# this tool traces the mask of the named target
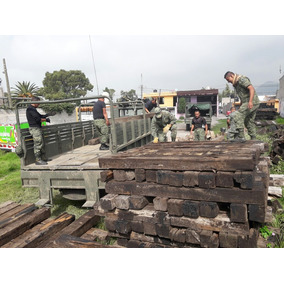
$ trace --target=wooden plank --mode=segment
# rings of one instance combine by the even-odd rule
[[[118,246],[110,245],[105,245],[97,242],[85,240],[85,239],[69,235],[64,234],[60,236],[60,237],[53,241],[52,246],[52,248],[118,248]]]
[[[57,232],[61,230],[75,220],[75,216],[65,212],[60,215],[54,219],[45,220],[45,222],[37,225],[11,241],[2,247],[13,248],[35,248],[42,242]]]
[[[183,215],[192,218],[198,218],[200,213],[199,206],[199,202],[187,200],[185,200],[182,205],[182,211]]]
[[[244,157],[238,156],[233,159],[227,156],[225,158],[220,156],[206,157],[199,158],[198,160],[194,157],[179,157],[169,156],[161,157],[157,156],[154,160],[151,156],[151,163],[149,163],[149,157],[132,157],[122,158],[117,156],[113,156],[108,158],[102,156],[99,160],[99,164],[100,168],[107,169],[107,168],[114,169],[138,169],[136,168],[151,170],[169,170],[174,169],[178,171],[204,171],[208,170],[231,171],[239,170],[248,171],[252,171],[255,166],[255,160],[251,157]]]
[[[180,199],[169,199],[168,202],[168,211],[169,215],[178,216],[183,216],[183,206],[184,200]]]
[[[136,182],[141,182],[145,181],[146,177],[146,173],[144,169],[135,169],[135,178]]]
[[[131,195],[129,198],[129,208],[132,209],[138,210],[142,209],[149,203],[147,199],[143,196]]]
[[[1,216],[1,215],[16,207],[20,206],[20,204],[13,202],[8,201],[8,202],[3,203],[0,209],[0,218]]]
[[[199,213],[201,217],[214,218],[219,214],[219,208],[217,203],[215,202],[207,202],[203,201],[199,203]]]
[[[266,189],[258,188],[251,190],[244,190],[237,188],[220,188],[210,189],[194,187],[195,188],[178,187],[174,187],[147,182],[143,183],[136,183],[132,181],[128,182],[119,182],[111,181],[106,184],[106,192],[114,194],[131,194],[136,195],[168,198],[183,199],[202,201],[233,203],[256,204],[265,204],[267,200],[267,196],[265,190]]]
[[[204,188],[215,188],[216,186],[216,174],[213,172],[200,172],[198,176],[198,183],[199,187]]]
[[[247,205],[245,204],[239,204],[231,203],[230,206],[230,218],[232,222],[237,222],[246,223],[248,220],[248,214]]]
[[[177,217],[171,216],[170,218],[170,222],[172,226],[192,229],[193,230],[206,230],[220,232],[220,231],[229,232],[235,231],[237,233],[247,233],[249,230],[249,224],[235,223],[231,222],[229,218],[226,214],[219,214],[216,218],[212,219],[212,218],[197,217],[199,218],[195,219],[187,217]]]
[[[99,200],[101,206],[103,210],[107,210],[108,211],[112,210],[116,207],[115,202],[116,197],[118,197],[118,195],[116,194],[108,194],[106,195],[100,199],[100,202]]]
[[[233,233],[223,232],[222,231],[219,233],[219,237],[220,247],[223,248],[237,248],[238,244],[238,235]]]
[[[193,187],[198,186],[198,178],[199,172],[197,171],[184,171],[184,174],[183,185],[187,187]]]
[[[261,223],[265,223],[266,207],[266,205],[250,204],[249,204],[248,208],[249,216],[249,220]]]
[[[230,188],[234,186],[234,174],[232,172],[228,172],[218,171],[216,177],[216,185],[217,187],[221,187]]]
[[[158,170],[157,172],[156,181],[157,183],[162,184],[177,186],[182,186],[183,184],[183,174],[182,172],[178,172],[168,171]]]
[[[129,208],[129,200],[130,196],[124,195],[119,195],[115,198],[114,203],[116,208],[121,209],[128,210]]]
[[[113,179],[113,171],[109,170],[104,170],[106,171],[102,171],[100,174],[101,180],[102,182],[106,182],[112,179]]]
[[[113,172],[114,180],[119,181],[129,181],[135,179],[135,172],[130,170],[113,170]]]
[[[168,209],[168,198],[155,197],[153,200],[153,204],[156,211],[167,211]]]
[[[268,189],[268,194],[271,196],[275,196],[281,198],[282,196],[282,191],[283,191],[281,187],[273,186],[269,186]]]
[[[171,240],[172,241],[181,243],[185,243],[186,241],[186,229],[184,229],[172,228],[170,231],[169,236]]]
[[[12,209],[5,213],[0,216],[0,228],[2,228],[12,223],[17,221],[38,208],[33,204],[25,204],[18,206],[13,209]]]
[[[9,200],[9,201],[4,202],[0,204],[0,210],[5,207],[11,204],[18,204],[14,202]]]
[[[33,226],[37,224],[50,217],[50,209],[48,208],[41,208],[39,209],[34,211],[20,219],[15,222],[12,223],[1,229],[0,230],[0,246],[4,245],[5,244],[11,240],[17,237]]]
[[[106,241],[110,238],[108,236],[108,231],[97,228],[91,228],[85,233],[81,236],[81,238],[89,241]]]
[[[38,247],[52,247],[52,245],[53,241],[62,235],[65,234],[73,236],[78,237],[82,235],[87,231],[94,226],[100,221],[101,217],[97,215],[94,209],[93,209],[88,211],[88,212],[81,216],[61,231],[52,236],[49,240],[42,242],[42,244]]]

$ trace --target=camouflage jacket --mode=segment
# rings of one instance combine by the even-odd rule
[[[250,94],[248,87],[248,86],[252,85],[249,78],[244,76],[240,76],[239,80],[237,82],[234,86],[235,89],[237,94],[239,97],[242,103],[247,103],[249,102]],[[256,92],[255,93],[253,99],[253,104],[259,104],[260,102]]]
[[[151,123],[151,130],[152,136],[157,137],[157,133],[162,131],[164,127],[168,124],[172,124],[172,125],[176,123],[176,119],[174,115],[167,111],[162,111],[162,115],[161,119],[158,119],[154,116]]]

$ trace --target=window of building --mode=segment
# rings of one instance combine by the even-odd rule
[[[158,97],[159,103],[160,104],[164,104],[164,97],[160,97],[159,99]]]

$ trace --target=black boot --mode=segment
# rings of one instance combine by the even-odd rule
[[[101,144],[100,148],[98,149],[103,150],[109,150],[109,146],[108,146],[105,144]]]

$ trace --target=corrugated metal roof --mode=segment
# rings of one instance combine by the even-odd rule
[[[218,89],[208,89],[210,90],[204,89],[200,89],[202,90],[195,90],[181,91],[177,91],[177,96],[192,96],[209,95],[217,95],[218,93]]]

